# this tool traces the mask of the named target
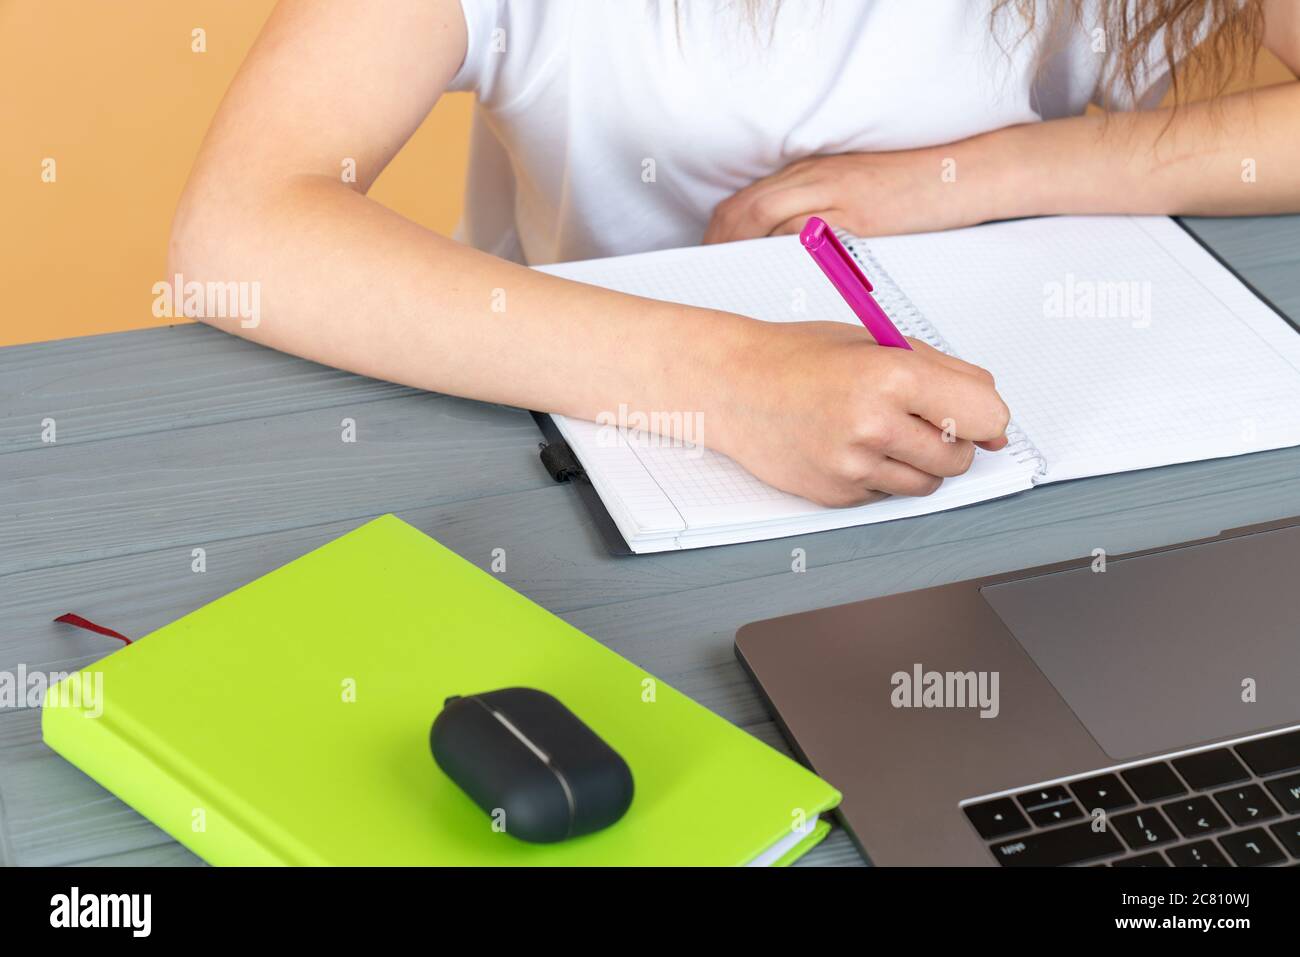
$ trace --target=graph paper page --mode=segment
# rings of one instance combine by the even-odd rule
[[[1047,461],[1047,482],[1240,454],[1300,444],[1300,335],[1172,220],[1162,217],[1061,217],[1001,223],[944,233],[860,240],[961,357],[990,369],[1013,414]]]

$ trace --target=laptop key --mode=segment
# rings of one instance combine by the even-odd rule
[[[1165,852],[1174,867],[1227,867],[1231,864],[1214,843],[1208,839],[1169,848]]]
[[[1193,790],[1206,790],[1211,788],[1224,786],[1247,780],[1250,776],[1246,769],[1226,747],[1185,756],[1172,761],[1175,768]]]
[[[1158,850],[1147,853],[1118,860],[1113,863],[1113,867],[1169,867],[1170,865]]]
[[[1283,844],[1293,857],[1300,859],[1300,817],[1272,825],[1270,829],[1278,840]]]
[[[1178,777],[1168,765],[1162,762],[1128,769],[1121,772],[1123,779],[1141,801],[1150,803],[1184,794],[1186,789]]]
[[[1272,736],[1243,743],[1236,746],[1237,752],[1257,775],[1264,776],[1300,768],[1300,729],[1286,734]]]
[[[1237,824],[1246,824],[1268,820],[1278,817],[1280,813],[1273,803],[1258,785],[1253,784],[1218,792],[1214,796],[1220,805]]]
[[[1070,788],[1085,810],[1090,811],[1099,808],[1108,811],[1120,809],[1133,805],[1135,802],[1128,790],[1115,774],[1108,773],[1072,783]]]
[[[1140,810],[1114,816],[1110,818],[1110,826],[1120,834],[1129,847],[1135,850],[1141,850],[1176,840],[1177,836],[1158,810],[1153,808],[1145,808]]]
[[[1080,818],[1084,813],[1075,802],[1071,801],[1066,804],[1061,804],[1038,808],[1029,812],[1029,816],[1035,824],[1041,827],[1051,826]]]
[[[1067,803],[1071,801],[1071,795],[1063,785],[1054,785],[1049,787],[1027,792],[1017,795],[1017,799],[1024,810],[1031,811],[1040,807]]]
[[[1204,796],[1197,796],[1169,802],[1161,806],[1165,814],[1185,837],[1196,837],[1227,828],[1230,824],[1210,799]]]
[[[1219,838],[1220,844],[1238,866],[1259,866],[1273,864],[1285,860],[1285,855],[1263,828],[1255,828],[1233,833]]]
[[[1002,798],[966,806],[962,809],[979,834],[988,841],[1031,828],[1030,824],[1012,798]]]
[[[1293,814],[1300,813],[1300,774],[1297,774],[1267,782],[1268,789],[1286,813]]]
[[[1004,866],[1062,866],[1081,863],[1120,852],[1125,848],[1110,831],[1094,831],[1090,821],[1050,830],[1034,832],[990,847],[997,861]]]

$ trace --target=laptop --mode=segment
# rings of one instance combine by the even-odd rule
[[[864,855],[878,865],[1042,866],[1287,866],[1300,860],[1300,522],[1299,517],[1118,557],[1095,554],[1071,561],[752,623],[737,632],[736,651],[800,758],[844,794],[839,814]]]

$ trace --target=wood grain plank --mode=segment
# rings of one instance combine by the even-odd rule
[[[1295,322],[1300,320],[1300,215],[1217,219],[1190,217],[1183,220],[1184,224],[1261,293]]]
[[[436,502],[553,485],[537,457],[538,432],[526,412],[428,393],[411,396],[125,437],[105,442],[61,444],[0,456],[0,573],[180,545],[189,547],[264,530],[310,525],[385,509],[414,508]],[[343,443],[340,424],[346,415],[357,423],[357,442]]]
[[[1114,476],[1038,488],[1024,495],[941,514],[811,536],[713,549],[615,560],[603,552],[589,516],[568,487],[555,486],[399,511],[401,516],[481,568],[489,568],[495,549],[503,549],[506,565],[501,580],[559,615],[602,607],[627,608],[634,602],[693,605],[697,599],[712,603],[728,587],[750,581],[812,583],[826,570],[844,565],[868,570],[852,594],[833,596],[812,591],[809,602],[846,601],[910,587],[896,570],[910,567],[901,558],[911,553],[950,552],[955,574],[980,575],[1088,554],[1096,546],[1113,554],[1214,534],[1221,530],[1300,513],[1300,449]],[[316,525],[234,534],[233,525],[220,530],[225,537],[172,541],[77,562],[11,571],[0,578],[0,669],[9,661],[52,663],[47,649],[65,649],[68,630],[49,622],[69,609],[138,637],[352,529],[374,515],[357,515]],[[953,580],[912,568],[910,588]],[[808,572],[793,574],[791,552],[805,549]],[[193,547],[205,549],[206,572],[191,572]],[[115,535],[139,535],[126,525],[114,525]],[[787,609],[816,607],[800,601]]]
[[[58,445],[69,445],[342,405],[354,406],[379,399],[421,394],[419,390],[350,374],[271,350],[204,325],[194,324],[0,348],[0,454],[42,447],[42,420],[54,418]]]

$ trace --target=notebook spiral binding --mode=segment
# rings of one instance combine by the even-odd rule
[[[904,335],[917,339],[946,354],[956,357],[956,353],[945,339],[894,281],[873,254],[865,241],[837,229],[836,234],[870,279],[874,289],[873,296]],[[1005,451],[1020,463],[1034,463],[1034,483],[1046,477],[1047,463],[1042,454],[1019,425],[1012,420],[1007,429],[1008,445]]]

